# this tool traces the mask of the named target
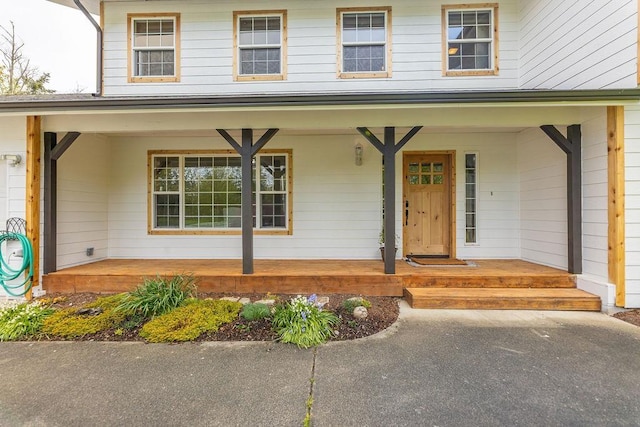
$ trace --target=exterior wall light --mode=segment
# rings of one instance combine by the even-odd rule
[[[355,165],[357,166],[361,166],[363,161],[363,147],[361,143],[357,143],[355,146]]]
[[[4,154],[0,154],[0,160],[7,160],[11,161],[10,166],[14,167],[19,164],[20,164],[22,159],[20,155]]]

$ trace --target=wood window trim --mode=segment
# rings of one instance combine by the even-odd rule
[[[226,155],[239,156],[235,150],[199,150],[148,150],[147,155],[147,235],[154,235],[241,235],[243,230],[239,229],[206,230],[202,229],[193,230],[181,229],[154,229],[152,225],[153,223],[153,184],[151,179],[153,166],[153,156],[172,155],[182,156],[197,155]],[[253,235],[293,235],[293,149],[261,149],[258,154],[283,154],[287,156],[287,229],[253,229]]]
[[[127,14],[127,79],[128,83],[165,83],[180,82],[180,75],[181,71],[180,62],[181,55],[180,48],[181,32],[180,13],[170,13],[133,13]],[[153,19],[156,18],[171,18],[175,19],[174,36],[175,43],[174,48],[174,66],[175,76],[159,76],[155,77],[143,76],[133,76],[133,33],[132,28],[133,20],[138,19]]]
[[[442,35],[442,75],[445,77],[470,76],[495,76],[499,75],[499,3],[478,3],[476,4],[452,4],[442,5],[441,21]],[[451,10],[470,10],[492,9],[493,23],[493,41],[492,50],[493,68],[486,70],[448,70],[448,42],[447,13]]]
[[[380,7],[362,7],[340,8],[336,8],[336,43],[337,61],[336,66],[337,74],[337,78],[342,79],[392,78],[392,6],[382,6]],[[343,49],[342,42],[342,13],[353,13],[363,12],[385,12],[386,16],[385,26],[386,31],[385,62],[386,71],[382,72],[365,72],[361,73],[355,72],[342,72],[342,53]]]
[[[288,44],[287,27],[287,10],[255,10],[251,11],[233,11],[233,51],[232,72],[234,81],[283,81],[287,79],[287,48]],[[282,20],[281,24],[282,32],[281,57],[281,73],[270,75],[241,75],[239,72],[239,57],[238,53],[239,47],[239,30],[238,26],[240,17],[245,16],[280,16]]]

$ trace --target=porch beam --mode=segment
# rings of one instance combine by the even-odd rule
[[[253,221],[252,198],[252,160],[256,153],[267,143],[268,143],[279,130],[274,128],[267,130],[258,140],[254,145],[253,139],[253,129],[243,128],[241,140],[239,144],[225,129],[217,129],[217,131],[241,156],[242,185],[241,190],[241,214],[242,234],[243,274],[253,274],[254,270],[253,263],[254,259],[253,242]]]
[[[57,133],[53,132],[44,132],[44,139],[44,234],[43,273],[46,274],[57,271],[57,162],[60,158],[77,139],[82,134],[79,132],[68,132],[58,143]]]
[[[40,247],[40,212],[41,164],[41,116],[27,116],[26,123],[26,150],[27,154],[26,163],[26,190],[27,190],[25,211],[26,231],[26,236],[32,245],[33,257],[32,261],[33,265],[33,269],[32,288],[39,286],[40,259],[39,261]],[[32,297],[31,290],[24,296],[30,301]]]
[[[395,255],[396,251],[395,242],[395,222],[396,214],[395,210],[396,184],[395,177],[396,173],[395,162],[396,153],[400,151],[403,146],[423,127],[421,126],[413,127],[397,144],[395,137],[395,127],[384,127],[384,142],[382,142],[366,127],[358,127],[357,130],[377,149],[383,154],[384,174],[384,215],[383,232],[385,237],[384,242],[384,255],[385,263],[384,268],[386,274],[395,274]]]
[[[581,125],[572,125],[567,127],[567,135],[565,138],[560,131],[552,125],[544,125],[540,127],[567,155],[567,208],[568,230],[568,271],[573,274],[582,274],[582,161],[581,138]]]

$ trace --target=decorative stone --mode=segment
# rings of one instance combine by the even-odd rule
[[[353,317],[359,320],[367,319],[368,315],[368,311],[365,307],[361,306],[359,306],[354,308],[353,313]]]
[[[322,297],[318,297],[317,299],[317,303],[322,306],[324,306],[328,304],[329,302],[329,298],[328,296],[324,296]]]
[[[251,303],[251,302],[250,298],[244,297],[245,298],[240,298],[238,302],[239,302],[244,305]]]
[[[254,302],[256,303],[254,304],[263,304],[268,306],[272,306],[275,304],[275,300],[273,299],[262,299]]]
[[[240,298],[238,297],[223,297],[219,299],[225,301],[238,302]]]

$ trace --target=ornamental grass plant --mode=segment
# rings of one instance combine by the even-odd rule
[[[306,348],[319,345],[327,341],[333,334],[333,327],[339,323],[339,319],[334,313],[322,310],[322,305],[317,301],[317,297],[315,294],[308,297],[298,296],[283,304],[276,306],[272,322],[272,326],[277,334],[279,341],[286,343],[292,343],[297,345],[302,348]]]
[[[183,304],[186,299],[196,296],[196,286],[194,276],[186,275],[177,275],[170,278],[157,276],[151,279],[145,278],[143,284],[133,291],[126,294],[121,304],[117,307],[117,311],[140,314],[145,318],[152,318],[167,313]]]

